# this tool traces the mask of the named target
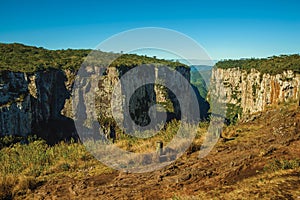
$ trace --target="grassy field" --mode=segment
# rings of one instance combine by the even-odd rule
[[[66,143],[62,142],[53,146],[48,146],[44,140],[36,140],[34,141],[30,141],[29,144],[12,144],[11,146],[2,148],[0,151],[0,199],[9,199],[17,195],[26,194],[28,191],[33,190],[47,180],[64,175],[76,176],[80,176],[80,172],[88,169],[89,173],[104,173],[109,172],[112,170],[101,164],[96,160],[86,151],[84,146],[78,143]]]

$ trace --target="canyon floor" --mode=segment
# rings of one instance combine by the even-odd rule
[[[270,108],[265,112],[255,114],[245,122],[240,122],[236,125],[225,127],[222,136],[206,158],[198,158],[200,145],[195,141],[193,145],[180,159],[158,171],[138,174],[121,172],[109,169],[101,173],[97,172],[97,162],[85,169],[76,169],[71,172],[67,172],[45,176],[32,187],[21,193],[16,192],[12,198],[17,199],[300,199],[300,107],[295,104],[284,104]]]

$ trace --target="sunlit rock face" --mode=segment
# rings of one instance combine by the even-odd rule
[[[130,116],[135,123],[142,126],[149,123],[148,109],[155,104],[160,103],[164,106],[167,111],[174,112],[169,118],[180,117],[180,108],[176,101],[174,94],[163,87],[159,87],[153,84],[149,84],[141,87],[136,91],[132,97],[128,97],[125,86],[115,93],[117,96],[114,103],[119,105],[120,110],[116,111],[117,116],[112,116],[111,105],[112,94],[115,85],[126,72],[130,70],[130,67],[110,67],[101,72],[97,72],[99,80],[93,86],[87,83],[79,90],[93,90],[94,94],[95,105],[91,106],[87,105],[83,111],[81,116],[77,116],[73,109],[80,109],[72,104],[91,97],[87,95],[82,95],[81,99],[72,99],[72,91],[77,71],[52,69],[30,73],[6,72],[1,72],[0,79],[0,136],[9,135],[18,135],[25,136],[29,134],[36,134],[47,140],[50,144],[62,140],[77,136],[74,120],[78,120],[78,117],[84,117],[87,119],[101,119],[105,128],[110,119],[114,117],[124,120],[123,110],[124,106],[129,105]],[[185,91],[185,88],[181,88],[181,84],[176,77],[175,73],[166,75],[168,79],[172,80],[172,84],[178,85],[178,90]],[[188,68],[184,67],[177,67],[177,71],[185,77],[189,82],[190,78],[190,72]],[[164,75],[163,71],[152,70],[154,79],[153,82],[158,83],[158,74]],[[94,108],[94,110],[87,109],[87,107]],[[96,114],[96,117],[88,117]],[[80,94],[75,97],[80,98]],[[91,70],[97,71],[97,68]],[[75,90],[74,92],[80,92]]]
[[[134,124],[142,127],[148,125],[154,119],[160,119],[161,112],[167,112],[165,120],[169,120],[172,118],[180,119],[180,106],[177,101],[176,97],[173,92],[164,87],[163,79],[172,80],[168,85],[176,85],[177,90],[179,90],[183,92],[188,90],[186,88],[182,88],[182,84],[176,76],[176,73],[165,74],[167,73],[158,67],[156,68],[150,68],[147,72],[148,76],[140,77],[138,76],[126,79],[122,76],[132,68],[128,67],[108,67],[99,80],[97,89],[95,91],[96,97],[96,102],[95,109],[99,117],[98,117],[102,122],[103,128],[109,128],[110,125],[116,126],[115,122],[111,122],[112,118],[117,118],[123,128],[130,130],[134,125]],[[181,74],[189,82],[190,80],[190,69],[185,67],[177,67],[175,70]],[[157,109],[154,111],[150,109],[154,107],[152,106],[160,104],[163,109]],[[132,95],[130,93],[130,87],[137,88]],[[115,86],[119,81],[121,85],[120,89],[115,87]],[[86,115],[91,117],[86,118],[93,118],[91,113]],[[115,105],[112,111],[111,103]],[[148,82],[154,83],[156,84],[145,84]],[[128,113],[124,112],[128,108]],[[115,96],[112,95],[114,91]],[[87,109],[87,113],[89,113],[88,108]]]
[[[285,102],[299,99],[300,74],[295,73],[292,71],[284,71],[283,73],[275,75],[266,74],[262,74],[258,71],[253,69],[248,73],[238,68],[227,68],[229,69],[214,68],[212,74],[211,85],[213,85],[211,94],[221,94],[226,97],[223,101],[228,105],[234,105],[240,109],[241,113],[239,114],[244,116],[265,110],[267,106],[271,106],[280,102]]]
[[[74,121],[79,117],[74,115],[73,109],[80,109],[71,104],[81,101],[79,99],[72,99],[72,90],[77,71],[51,69],[44,71],[39,71],[32,73],[24,73],[4,71],[0,73],[0,136],[9,135],[18,135],[25,136],[29,134],[37,134],[51,143],[77,136]],[[128,96],[125,84],[121,87],[119,91],[115,91],[116,98],[111,97],[117,83],[124,74],[132,68],[128,67],[110,67],[96,73],[100,75],[94,85],[87,84],[83,85],[81,89],[86,91],[92,89],[95,95],[91,97],[87,95],[82,95],[82,99],[94,98],[95,105],[89,107],[94,109],[84,109],[82,117],[100,120],[103,128],[111,128],[117,125],[109,121],[116,117],[122,121],[129,116],[124,116],[124,106],[129,106],[129,110],[131,121],[138,125],[144,126],[150,123],[150,118],[159,116],[161,114],[159,109],[152,113],[153,116],[149,116],[149,109],[156,104],[160,104],[163,112],[167,112],[167,119],[180,118],[180,106],[173,91],[168,90],[163,84],[163,77],[170,81],[170,85],[183,92],[187,90],[180,81],[176,73],[171,73],[167,74],[163,69],[156,68],[148,72],[153,74],[155,85],[151,84],[145,85],[136,90],[133,96]],[[215,94],[219,94],[226,97],[222,101],[228,105],[232,105],[239,111],[238,116],[240,118],[264,110],[268,106],[283,102],[299,99],[300,75],[291,71],[286,71],[281,74],[274,75],[262,74],[258,71],[252,70],[248,73],[237,68],[222,69],[217,68],[212,70],[211,85],[209,95]],[[190,81],[190,69],[185,67],[177,67],[175,70],[185,77],[187,81]],[[111,108],[111,100],[114,99],[114,103],[119,110],[114,110],[114,117]],[[134,82],[136,80],[133,79],[128,81]],[[79,98],[81,95],[74,95]]]

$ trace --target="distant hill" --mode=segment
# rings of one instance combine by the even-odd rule
[[[191,71],[191,83],[195,85],[196,85],[200,83],[205,86],[206,89],[208,89],[210,83],[211,73],[213,66],[201,65],[192,65],[191,67],[190,65]]]
[[[213,67],[214,66],[206,65],[191,65],[190,68],[191,66],[191,71],[196,71],[196,70],[201,72],[206,71],[211,71]]]

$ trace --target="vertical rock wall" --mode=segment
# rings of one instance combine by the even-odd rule
[[[219,94],[224,94],[225,98],[223,102],[230,106],[233,105],[237,108],[236,111],[240,110],[239,115],[243,114],[244,116],[258,112],[263,110],[268,106],[276,104],[282,102],[299,99],[300,75],[291,71],[286,71],[281,74],[274,75],[266,74],[261,74],[259,71],[252,69],[250,73],[248,73],[238,68],[231,68],[227,69],[215,68],[212,73],[211,85],[213,85],[210,93]]]
[[[116,84],[125,73],[131,69],[130,67],[110,67],[101,73],[105,74],[99,78],[97,84],[92,85],[88,82],[82,85],[82,90],[92,90],[96,93],[94,97],[87,96],[83,94],[77,97],[82,99],[95,98],[95,106],[86,106],[96,110],[85,108],[78,116],[74,116],[72,109],[72,100],[71,93],[75,78],[77,72],[68,70],[63,71],[61,70],[53,69],[31,73],[2,72],[0,76],[0,136],[9,135],[18,135],[25,136],[29,134],[37,134],[48,141],[50,143],[54,143],[60,140],[72,137],[76,137],[76,132],[74,122],[79,117],[102,120],[102,124],[108,128],[112,125],[117,125],[111,123],[113,118],[112,114],[111,105],[112,93]],[[118,114],[117,118],[122,120],[125,124],[124,117],[124,107],[129,105],[130,121],[136,124],[144,126],[150,123],[149,109],[157,103],[165,104],[168,101],[171,109],[175,114],[169,117],[180,117],[180,108],[175,95],[164,87],[157,87],[153,84],[146,84],[135,91],[133,95],[129,96],[128,90],[124,87],[117,91],[114,104],[118,104],[120,109],[113,112]],[[172,85],[179,91],[187,91],[183,87],[175,73],[168,74],[159,68],[146,73],[153,74],[151,82],[157,83],[159,79],[165,78],[172,81],[166,84]],[[177,67],[177,71],[189,81],[190,79],[190,72],[188,68],[182,67]],[[129,79],[121,86],[132,85],[136,84],[135,79]],[[89,117],[93,113],[97,113],[97,116]],[[135,78],[143,81],[140,76]],[[91,72],[97,69],[90,69]],[[77,98],[77,103],[81,100]]]
[[[22,73],[5,71],[1,73],[0,78],[0,136],[9,135],[16,135],[25,136],[29,134],[37,134],[52,143],[59,140],[76,135],[75,127],[71,119],[61,114],[62,110],[70,111],[71,108],[65,107],[65,101],[70,98],[70,87],[68,90],[65,85],[66,77],[65,72],[61,70],[48,70],[46,71],[40,71],[33,73]]]

